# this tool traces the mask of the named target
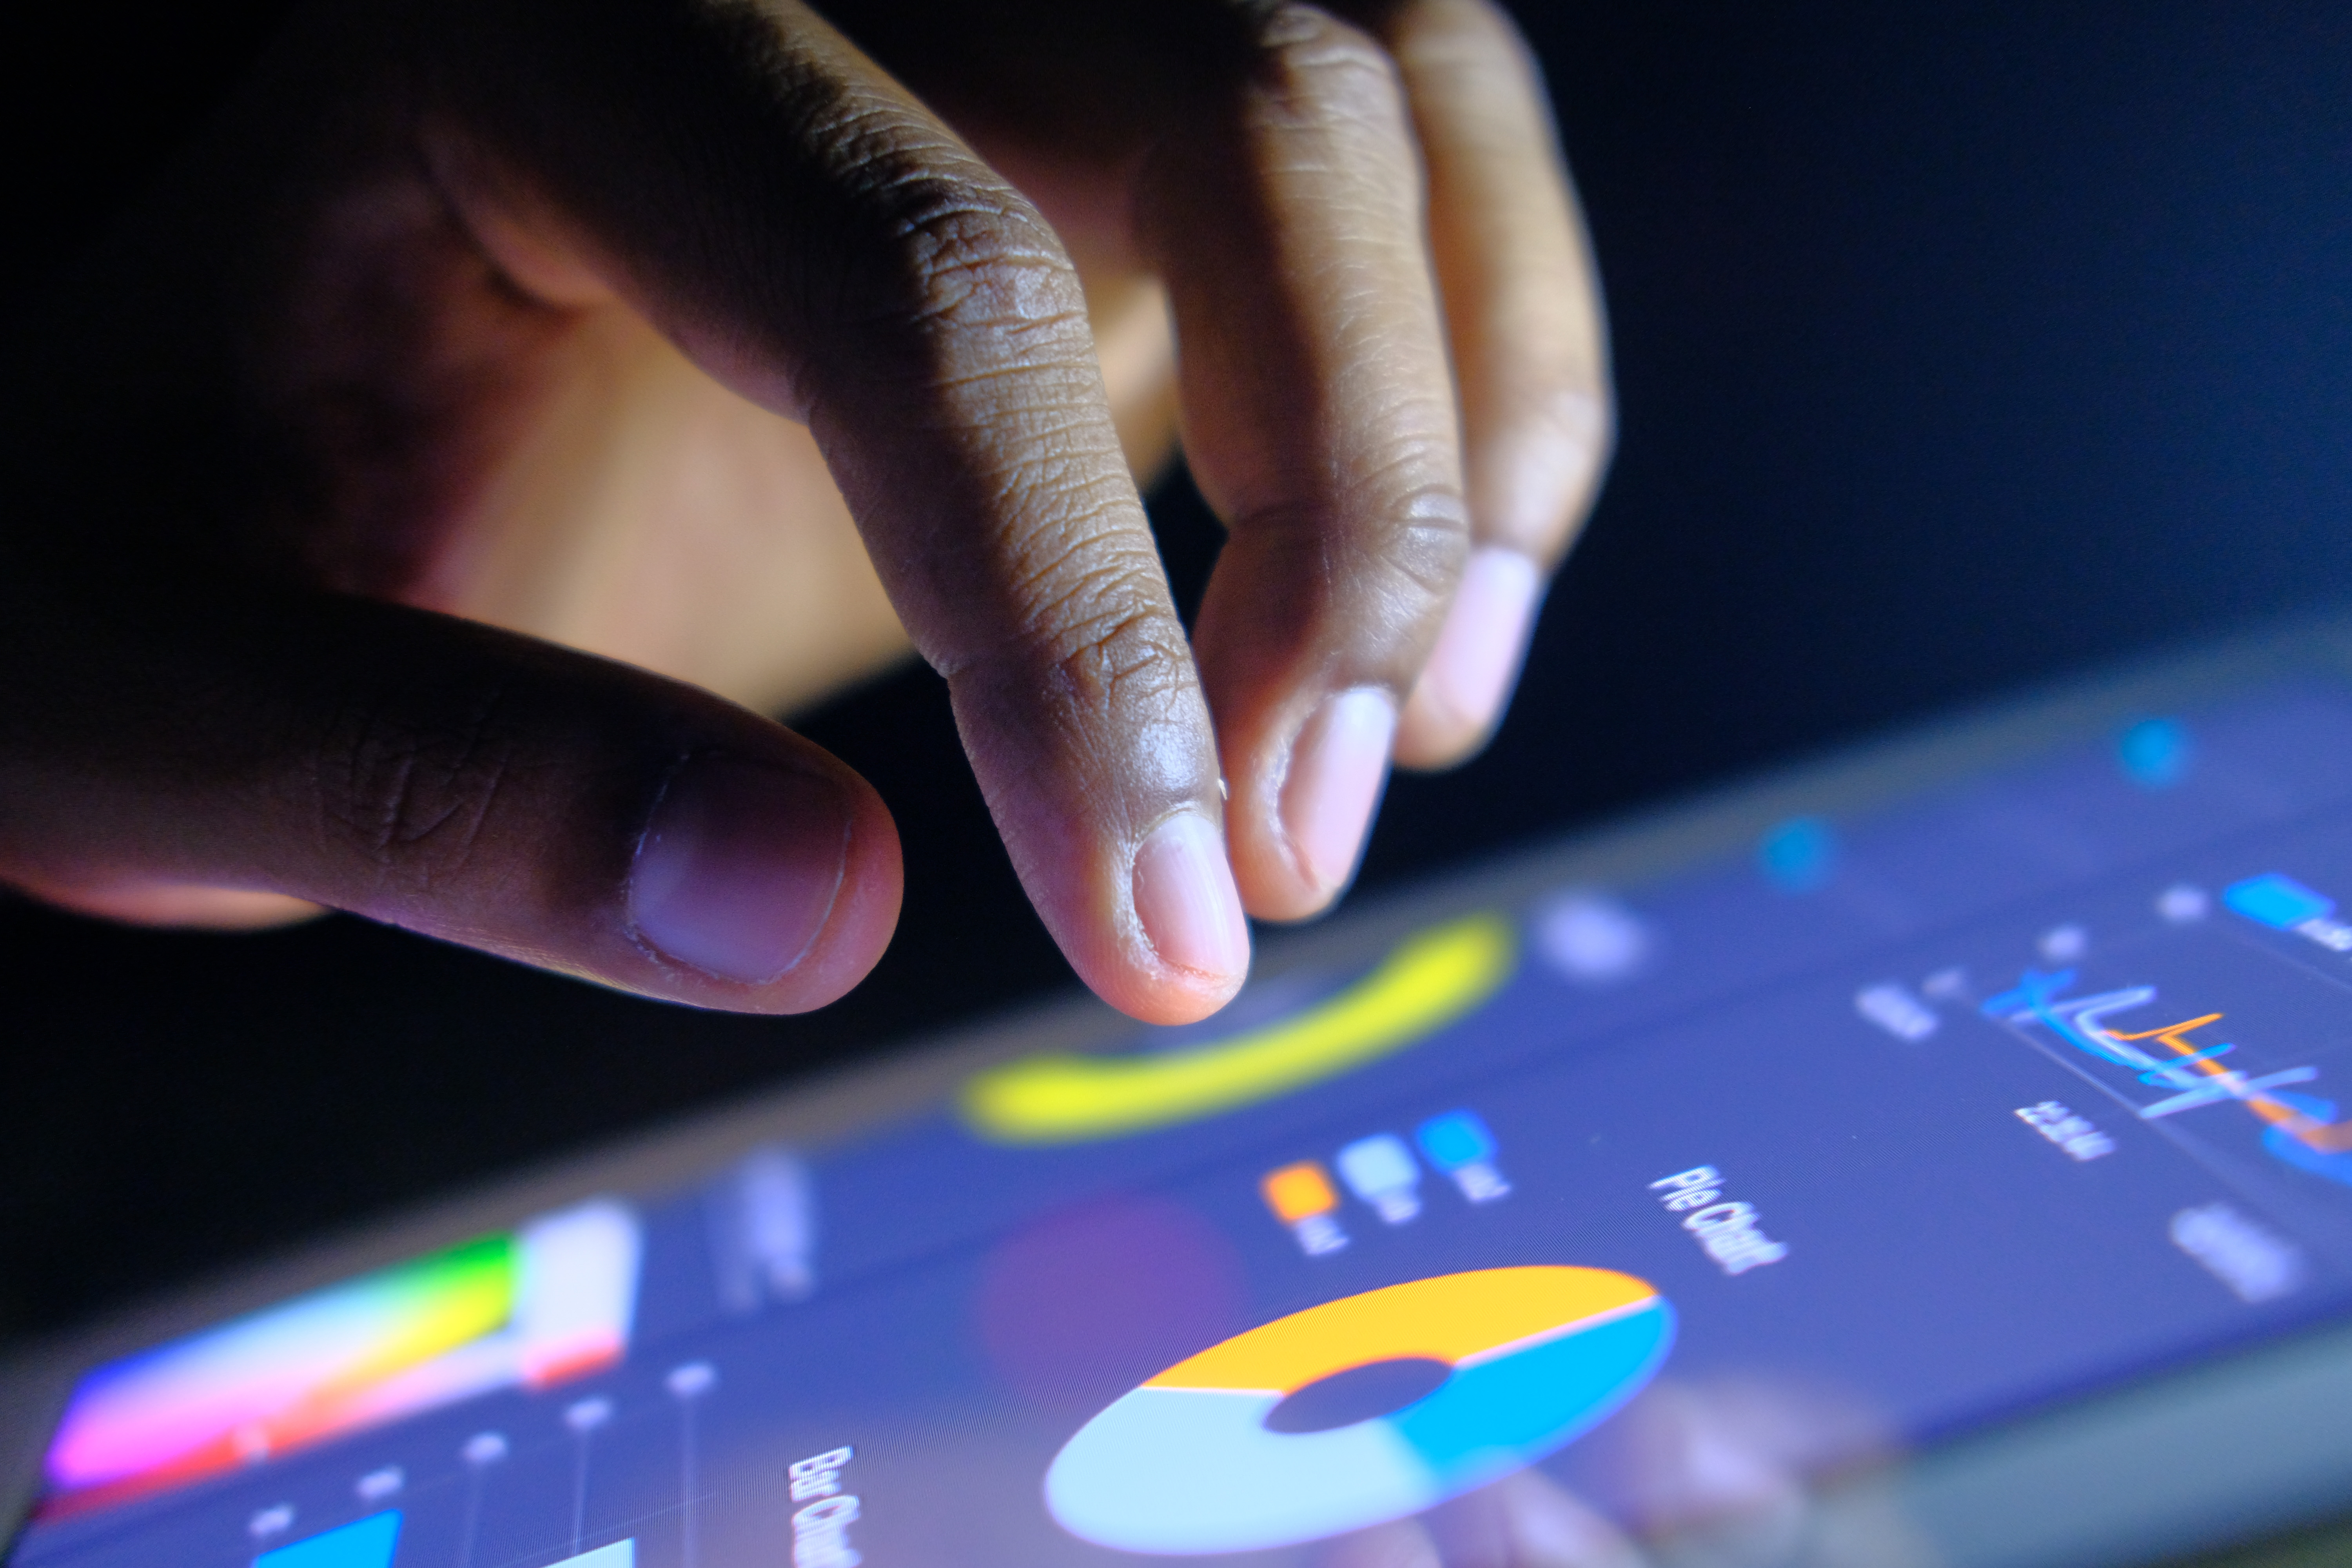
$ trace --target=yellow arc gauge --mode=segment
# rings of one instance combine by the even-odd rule
[[[1039,1055],[981,1073],[965,1088],[961,1110],[973,1130],[994,1142],[1035,1145],[1091,1142],[1186,1123],[1276,1098],[1401,1050],[1472,1011],[1501,986],[1511,972],[1515,945],[1509,923],[1498,916],[1479,914],[1422,932],[1402,943],[1370,974],[1348,988],[1286,1019],[1225,1037],[1159,1053],[1134,1056]]]

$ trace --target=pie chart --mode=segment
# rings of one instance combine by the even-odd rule
[[[1127,1552],[1178,1555],[1265,1549],[1307,1542],[1403,1517],[1507,1475],[1556,1450],[1611,1415],[1647,1383],[1673,1344],[1674,1310],[1648,1283],[1626,1274],[1585,1267],[1536,1266],[1467,1271],[1405,1282],[1315,1306],[1255,1328],[1170,1367],[1106,1406],[1066,1444],[1045,1476],[1045,1503],[1058,1524],[1083,1541]]]

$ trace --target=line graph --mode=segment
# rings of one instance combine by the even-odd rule
[[[2264,1149],[2289,1163],[2352,1185],[2352,1121],[2338,1121],[2336,1103],[2289,1088],[2318,1079],[2318,1068],[2299,1064],[2248,1072],[2226,1060],[2240,1052],[2239,1042],[2199,1037],[2225,1019],[2222,1012],[2203,1013],[2153,1028],[2128,1030],[2109,1026],[2107,1019],[2148,1006],[2158,998],[2155,985],[2137,985],[2069,996],[2078,976],[2073,969],[2048,972],[2027,969],[2016,986],[1981,1004],[1985,1016],[2020,1030],[2038,1026],[2080,1053],[2131,1072],[2138,1084],[2170,1091],[2152,1100],[2122,1095],[2142,1121],[2154,1121],[2212,1105],[2233,1104],[2261,1123]]]

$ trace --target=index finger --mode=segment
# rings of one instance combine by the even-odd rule
[[[711,373],[753,400],[807,421],[851,507],[895,606],[924,656],[949,680],[960,731],[1015,866],[1041,914],[1082,977],[1114,1005],[1160,1023],[1201,1016],[1231,996],[1247,966],[1248,937],[1224,852],[1216,749],[1204,700],[1110,416],[1075,272],[1052,232],[1025,200],[850,44],[801,5],[708,10],[515,4],[472,21],[446,99],[485,158],[452,173],[462,204],[494,228],[499,207],[536,204],[616,287]]]

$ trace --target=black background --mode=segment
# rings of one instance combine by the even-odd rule
[[[2326,5],[1759,7],[1663,0],[1549,6],[1520,5],[1550,74],[1608,284],[1622,413],[1622,445],[1594,522],[1551,597],[1514,715],[1486,755],[1454,774],[1394,784],[1362,880],[1382,887],[2004,686],[2352,592],[2352,16]],[[722,1018],[625,998],[343,918],[257,938],[132,932],[0,900],[0,1335],[36,1330],[465,1182],[1072,982],[1016,887],[958,752],[940,683],[914,669],[835,701],[802,726],[869,774],[898,814],[908,856],[907,910],[890,955],[846,1002],[799,1021]],[[5,23],[15,82],[0,106],[9,309],[37,311],[86,237],[197,126],[270,29],[279,6],[16,7]],[[1154,504],[1179,593],[1195,593],[1217,535],[1180,479]]]

